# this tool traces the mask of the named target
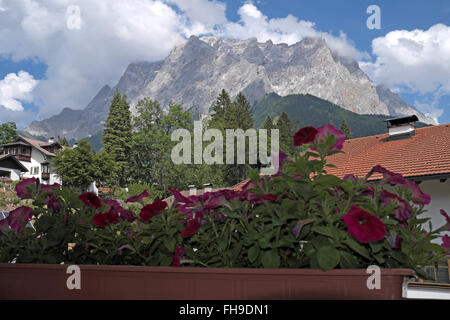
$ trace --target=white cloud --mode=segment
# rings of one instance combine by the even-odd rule
[[[4,2],[0,0],[0,6],[4,11],[0,11],[0,56],[5,55],[16,61],[29,58],[37,58],[48,66],[45,77],[36,86],[33,92],[34,103],[39,106],[39,116],[45,118],[59,112],[65,107],[79,109],[84,107],[104,84],[115,85],[129,63],[136,61],[154,61],[164,59],[173,47],[191,35],[202,35],[207,34],[232,38],[244,39],[254,37],[263,42],[269,39],[276,43],[284,42],[292,44],[307,36],[323,36],[333,49],[344,55],[359,59],[364,57],[342,33],[338,37],[316,30],[313,22],[301,20],[291,15],[281,18],[268,19],[253,3],[245,3],[239,8],[240,22],[229,22],[225,17],[226,4],[218,0],[85,0],[17,0]],[[66,22],[71,18],[66,11],[70,5],[76,5],[81,9],[80,22],[80,29],[69,29]]]
[[[416,106],[426,114],[436,119],[444,112],[439,106],[439,101],[441,96],[450,94],[450,27],[443,24],[437,24],[426,30],[398,30],[390,32],[383,37],[376,38],[372,42],[373,55],[377,57],[374,62],[360,62],[360,66],[376,83],[383,84],[400,93],[405,92],[423,95],[430,94],[434,97],[432,102],[415,101]]]
[[[13,112],[22,111],[23,107],[21,101],[30,102],[32,97],[31,93],[35,87],[38,81],[34,79],[32,75],[24,71],[20,71],[18,74],[12,73],[6,75],[4,79],[0,81],[0,105]]]

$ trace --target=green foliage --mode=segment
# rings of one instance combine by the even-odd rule
[[[330,102],[308,94],[304,95],[300,94],[290,95],[282,97],[274,93],[266,95],[264,98],[253,106],[254,114],[253,113],[255,127],[263,127],[267,115],[276,120],[284,111],[295,124],[297,120],[300,120],[302,126],[310,126],[319,127],[328,123],[332,124],[337,128],[345,118],[354,138],[379,134],[387,132],[386,126],[383,120],[390,118],[390,116],[380,115],[361,115],[344,109]],[[418,122],[416,127],[422,127],[427,125],[425,124]],[[296,131],[299,129],[299,125],[295,125]]]
[[[7,123],[0,124],[0,151],[2,151],[2,149],[1,145],[13,142],[18,138],[17,130],[15,122],[5,122]]]
[[[288,115],[284,112],[282,112],[276,123],[276,128],[279,129],[279,139],[280,149],[284,151],[284,152],[288,154],[292,154],[294,151],[293,142],[294,128],[292,123]]]
[[[69,143],[67,139],[64,136],[63,138],[59,137],[58,138],[58,142],[61,146],[65,147],[69,147]]]
[[[341,131],[346,135],[346,139],[352,139],[352,136],[351,131],[345,119],[343,119],[341,123],[340,130]]]
[[[60,151],[52,160],[52,165],[55,169],[56,173],[60,176],[63,184],[67,186],[80,188],[84,190],[99,176],[98,169],[95,163],[95,156],[88,141],[84,139],[79,141],[76,148],[72,149],[65,149]]]
[[[117,175],[118,179],[117,183],[120,185],[124,185],[127,179],[127,175],[128,161],[131,148],[131,115],[125,95],[121,95],[119,91],[116,90],[110,106],[108,118],[107,118],[102,138],[105,151],[112,156],[117,166]]]
[[[119,219],[104,226],[93,226],[93,217],[108,210],[105,203],[101,208],[95,209],[88,207],[80,201],[76,192],[68,188],[53,191],[62,207],[54,213],[46,207],[46,194],[35,188],[28,190],[33,198],[34,229],[26,228],[24,232],[9,230],[0,235],[0,262],[11,262],[14,258],[19,263],[116,264],[167,266],[178,261],[181,265],[199,267],[298,268],[318,268],[325,270],[340,268],[365,268],[371,265],[377,265],[381,268],[411,268],[420,273],[419,266],[429,265],[442,260],[446,254],[445,249],[439,245],[432,243],[449,224],[435,230],[431,228],[425,232],[424,225],[431,219],[420,217],[425,211],[423,207],[414,203],[413,193],[408,184],[392,185],[387,177],[378,183],[368,183],[369,175],[363,179],[353,179],[343,180],[326,172],[326,158],[335,142],[334,136],[330,136],[321,143],[313,142],[314,148],[305,148],[305,152],[296,154],[285,162],[279,175],[275,177],[261,177],[253,170],[251,176],[254,181],[249,190],[238,192],[224,190],[186,199],[179,196],[176,204],[152,216],[149,221],[142,219],[143,203],[136,202],[126,208],[134,211],[138,219],[132,222]],[[397,204],[392,200],[387,206],[382,195],[387,191],[404,200],[412,210],[407,221],[402,221],[396,216]],[[350,232],[350,228],[357,228],[375,219],[378,223],[365,230],[365,234],[378,228],[376,238],[366,241]],[[370,219],[366,216],[351,227],[344,219],[354,206],[370,215]],[[129,195],[139,194],[150,185],[130,185]],[[400,245],[394,245],[389,239],[393,234],[401,237]],[[151,199],[159,191],[151,189]],[[70,242],[72,249],[67,250]]]

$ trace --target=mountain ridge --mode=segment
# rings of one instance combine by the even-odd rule
[[[31,134],[45,136],[64,136],[69,139],[80,139],[101,129],[108,114],[109,104],[116,89],[127,96],[133,114],[137,113],[135,107],[140,99],[147,97],[159,101],[163,108],[167,108],[170,102],[181,103],[186,110],[195,110],[199,113],[207,113],[222,89],[228,90],[232,99],[241,91],[253,105],[267,94],[273,92],[281,96],[287,96],[293,94],[310,94],[335,104],[345,109],[361,114],[382,114],[395,116],[416,114],[422,122],[435,124],[434,120],[425,116],[386,88],[374,85],[360,68],[357,62],[343,57],[331,51],[323,38],[305,38],[301,41],[291,45],[283,44],[274,44],[271,40],[261,44],[256,38],[241,40],[191,36],[186,42],[175,47],[164,60],[156,62],[134,62],[129,65],[113,89],[105,85],[83,110],[64,109],[61,113],[48,119],[31,123],[25,130]]]

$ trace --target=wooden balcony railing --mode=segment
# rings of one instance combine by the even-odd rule
[[[50,178],[50,173],[44,173],[44,171],[41,175],[42,179],[45,180],[49,180]]]

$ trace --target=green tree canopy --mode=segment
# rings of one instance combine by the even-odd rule
[[[280,149],[289,154],[292,154],[294,150],[293,143],[294,127],[288,115],[284,112],[282,112],[276,123],[276,128],[279,129]]]
[[[95,162],[95,157],[90,144],[86,138],[78,142],[76,147],[61,150],[52,160],[52,167],[54,167],[56,172],[61,178],[63,185],[71,187],[76,187],[82,190],[86,190],[91,183],[98,177],[97,168]]]
[[[343,119],[341,123],[340,130],[346,135],[346,139],[352,139],[352,134],[350,128],[347,123],[345,119]]]
[[[7,122],[0,125],[0,146],[7,143],[14,142],[18,137],[17,131],[16,124],[15,122]],[[0,151],[2,151],[2,147],[0,147]]]
[[[118,175],[118,184],[122,185],[126,184],[128,163],[131,145],[131,131],[132,127],[131,120],[131,115],[129,106],[126,100],[126,95],[121,95],[119,91],[116,90],[109,109],[109,114],[105,124],[105,128],[102,139],[105,151],[112,156],[117,165]]]

